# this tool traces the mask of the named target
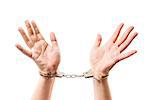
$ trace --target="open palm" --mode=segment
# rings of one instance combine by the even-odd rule
[[[108,74],[111,68],[118,62],[124,59],[129,57],[137,52],[136,50],[133,50],[126,53],[122,53],[129,45],[132,41],[137,35],[137,32],[132,33],[129,37],[129,35],[134,28],[135,27],[130,27],[124,32],[123,36],[119,39],[118,38],[122,28],[124,24],[121,23],[116,30],[112,36],[109,40],[104,46],[100,46],[102,39],[101,35],[99,34],[98,33],[96,41],[91,51],[90,57],[90,61],[95,77],[98,77],[100,75],[104,76]]]
[[[51,46],[45,41],[38,28],[34,21],[31,22],[32,26],[30,24],[28,20],[25,22],[28,32],[28,37],[22,28],[20,26],[19,31],[28,47],[30,48],[30,51],[27,51],[29,50],[23,48],[21,45],[17,44],[16,47],[23,53],[29,57],[33,59],[38,66],[40,70],[40,71],[45,72],[56,72],[57,69],[60,62],[60,53],[57,41],[54,33],[53,32],[50,34],[50,38],[51,40],[52,46]]]

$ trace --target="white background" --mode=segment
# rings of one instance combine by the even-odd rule
[[[123,31],[129,26],[131,25],[135,26],[135,30],[140,34],[138,36],[126,51],[134,49],[138,49],[138,53],[132,57],[117,64],[111,72],[110,71],[109,82],[113,100],[150,100],[150,77],[150,63],[149,59],[150,53],[149,54],[150,46],[150,19],[149,10],[150,8],[148,0],[90,0],[32,0],[0,0],[0,100],[30,100],[32,94],[36,87],[39,78],[38,69],[36,65],[33,61],[25,56],[15,48],[14,44],[19,43],[25,47],[26,46],[17,30],[18,26],[23,26],[25,29],[24,21],[27,19],[36,21],[42,33],[48,42],[50,43],[49,34],[51,32],[55,32],[60,46],[61,52],[61,63],[59,67],[60,71],[68,73],[77,73],[86,71],[90,68],[89,59],[89,53],[98,32],[102,34],[103,41],[102,43],[104,44],[112,34],[119,23],[124,22],[125,24]],[[93,100],[93,88],[92,79],[57,79],[54,86],[52,100]]]

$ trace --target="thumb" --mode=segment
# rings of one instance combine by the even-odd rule
[[[96,40],[94,46],[95,47],[99,47],[101,43],[102,39],[101,35],[99,34],[97,34]]]

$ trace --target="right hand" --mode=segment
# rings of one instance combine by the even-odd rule
[[[60,52],[56,37],[55,38],[55,34],[52,32],[51,31],[50,37],[52,45],[51,47],[46,41],[45,41],[38,28],[35,22],[34,21],[30,22],[32,23],[30,24],[28,20],[26,21],[25,22],[28,32],[28,37],[22,28],[20,27],[18,30],[23,38],[26,44],[30,49],[30,51],[27,51],[29,50],[23,48],[21,45],[17,44],[16,45],[17,48],[24,54],[35,61],[35,62],[38,66],[41,72],[46,72],[46,73],[50,72],[55,73],[57,71],[59,63],[60,63]],[[32,24],[32,26],[30,25]]]

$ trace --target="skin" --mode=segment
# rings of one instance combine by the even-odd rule
[[[108,75],[109,71],[113,68],[115,64],[133,55],[137,52],[136,50],[132,50],[126,53],[122,53],[130,44],[137,35],[137,32],[130,33],[135,28],[131,25],[118,40],[118,38],[122,28],[124,24],[122,22],[108,41],[104,46],[101,46],[102,38],[100,34],[98,34],[95,42],[94,45],[91,50],[90,57],[90,61],[92,69],[93,74],[96,79],[93,80],[94,86],[94,99],[97,100],[112,100],[107,79],[99,80],[95,80],[98,79],[102,76]],[[36,63],[39,68],[40,71],[48,73],[49,72],[55,73],[57,71],[60,61],[60,52],[56,37],[53,31],[50,34],[51,44],[53,45],[50,45],[45,41],[38,28],[34,21],[31,21],[31,24],[27,19],[25,22],[27,29],[28,33],[28,37],[27,35],[23,29],[20,26],[18,30],[24,40],[26,44],[29,48],[30,50],[24,49],[21,45],[17,44],[16,45],[17,48],[24,54],[30,58]],[[41,77],[40,78],[37,87],[33,95],[31,100],[49,100],[51,97],[53,86],[55,79],[56,78],[45,79],[47,78]]]
[[[108,75],[109,71],[113,68],[115,64],[127,58],[132,56],[133,55],[137,52],[136,50],[132,50],[126,53],[123,52],[130,44],[138,34],[137,32],[130,32],[135,28],[132,26],[130,26],[124,33],[120,38],[118,38],[122,28],[123,28],[124,24],[122,22],[117,28],[116,30],[109,40],[102,46],[101,47],[102,38],[100,34],[98,34],[95,42],[93,47],[92,48],[90,56],[90,61],[92,69],[93,74],[96,79],[100,79],[98,78],[102,76]],[[101,80],[95,80],[95,79],[93,80],[94,86],[94,100],[112,100],[109,88],[107,79]]]
[[[28,37],[27,35],[23,29],[24,28],[19,27],[18,30],[24,40],[26,44],[29,48],[31,50],[28,50],[24,48],[19,44],[16,44],[16,47],[24,54],[30,58],[36,63],[39,68],[40,71],[43,72],[48,72],[55,73],[57,71],[60,61],[60,52],[56,37],[55,36],[54,32],[52,32],[50,33],[51,45],[48,44],[44,39],[39,30],[39,29],[34,21],[31,21],[31,23],[27,20],[26,19],[25,23],[28,33]],[[47,79],[43,77],[40,77],[36,90],[33,95],[31,100],[49,100],[51,96],[52,92],[53,85],[55,80],[55,78]]]

